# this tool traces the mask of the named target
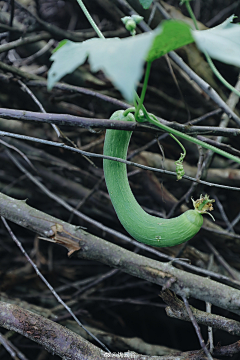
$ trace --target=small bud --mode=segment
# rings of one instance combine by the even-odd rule
[[[130,16],[126,16],[122,18],[121,17],[121,21],[122,21],[125,26],[127,22],[127,21],[131,20],[131,17]]]
[[[130,19],[126,22],[125,26],[128,31],[133,32],[131,31],[135,30],[136,26],[136,24],[134,20]]]
[[[142,16],[138,15],[132,15],[131,17],[137,25],[139,23],[144,19]]]
[[[141,21],[143,20],[143,17],[138,15],[133,15],[130,17],[131,16],[126,16],[122,18],[121,19],[121,20],[125,26],[125,28],[129,31],[131,35],[135,35],[136,33],[135,28],[136,30],[136,25]]]

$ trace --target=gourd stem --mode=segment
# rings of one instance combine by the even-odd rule
[[[211,58],[206,51],[204,54],[210,67],[213,72],[217,77],[225,86],[226,87],[240,97],[240,92],[234,87],[229,83],[227,81],[220,73],[215,66]]]
[[[187,9],[190,16],[193,21],[194,25],[196,29],[196,30],[200,30],[199,29],[196,18],[193,12],[190,4],[189,1],[186,1],[185,4]]]
[[[99,38],[105,39],[104,35],[102,33],[95,22],[85,6],[82,1],[83,0],[77,0],[78,3],[88,20],[93,28],[96,32]]]
[[[142,107],[144,101],[147,88],[149,78],[150,74],[150,73],[152,62],[147,62],[147,66],[146,68],[144,80],[143,87],[141,93],[140,100],[137,107],[136,111],[136,115],[137,117],[140,110]]]

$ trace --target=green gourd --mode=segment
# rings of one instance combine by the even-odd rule
[[[215,200],[209,200],[208,196],[202,197],[197,201],[193,201],[195,209],[189,210],[177,217],[170,219],[159,218],[148,214],[143,210],[136,200],[132,192],[128,182],[126,165],[116,161],[104,159],[103,163],[105,179],[108,191],[113,205],[119,219],[125,229],[132,237],[140,242],[153,246],[162,247],[173,246],[184,242],[192,238],[200,229],[203,223],[202,213],[207,213],[207,210],[212,210],[211,203]],[[126,159],[128,147],[132,132],[120,130],[107,130],[104,145],[104,155]],[[123,110],[118,110],[111,116],[111,120],[130,121],[135,121],[134,115],[129,113],[125,116]]]

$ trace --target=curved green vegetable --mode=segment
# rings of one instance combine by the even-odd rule
[[[184,242],[192,238],[200,229],[203,223],[203,219],[202,214],[208,211],[213,209],[211,203],[215,200],[209,200],[207,195],[194,202],[195,210],[189,210],[175,218],[169,219],[160,218],[147,214],[141,207],[136,200],[130,188],[127,176],[126,165],[120,162],[104,159],[103,163],[104,167],[105,180],[111,200],[120,221],[128,233],[134,238],[140,242],[153,246],[162,247],[173,246]],[[104,145],[104,155],[126,159],[128,147],[132,132],[119,130],[107,130]],[[130,121],[135,121],[134,115],[130,113],[124,116],[124,110],[117,110],[111,117],[112,120]]]

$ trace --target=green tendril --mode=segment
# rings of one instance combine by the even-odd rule
[[[183,176],[185,173],[183,166],[183,161],[186,155],[186,150],[182,144],[174,135],[170,134],[173,139],[177,142],[182,149],[183,151],[183,153],[181,153],[180,157],[175,163],[176,166],[177,180],[181,180]]]
[[[96,24],[92,17],[85,6],[82,0],[77,0],[78,3],[85,15],[91,25],[95,31],[97,33],[98,37],[103,39],[105,38],[104,36],[97,25]]]

